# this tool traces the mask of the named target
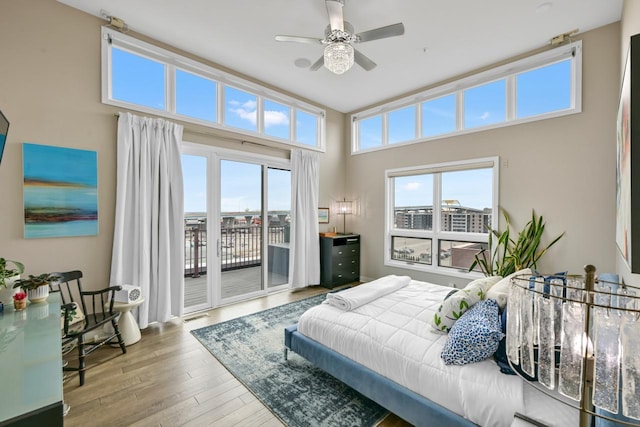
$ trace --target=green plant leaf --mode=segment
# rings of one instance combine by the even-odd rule
[[[488,243],[490,255],[487,260],[487,249],[482,249],[476,254],[469,270],[479,267],[485,276],[498,275],[504,277],[524,268],[537,268],[537,264],[542,256],[563,237],[565,233],[560,234],[544,247],[542,242],[546,224],[542,216],[538,216],[532,208],[531,218],[519,232],[513,232],[509,215],[505,210],[501,209],[505,224],[505,228],[502,232],[485,225],[488,233]]]

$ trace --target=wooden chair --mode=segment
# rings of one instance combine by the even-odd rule
[[[126,348],[121,336],[118,326],[118,320],[120,313],[113,310],[115,291],[120,290],[121,286],[114,286],[95,291],[83,291],[81,281],[83,275],[80,270],[51,274],[59,277],[58,281],[49,283],[51,292],[60,292],[63,306],[62,347],[68,348],[75,343],[78,348],[78,366],[64,366],[63,371],[75,371],[79,373],[80,386],[84,385],[86,368],[85,357],[105,344],[118,342],[123,354],[126,353]],[[114,332],[105,334],[103,326],[110,322]],[[97,338],[94,342],[85,342],[85,335],[93,336]]]

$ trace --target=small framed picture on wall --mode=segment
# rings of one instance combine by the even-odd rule
[[[329,223],[330,213],[329,208],[318,208],[318,222],[321,224],[327,224]]]

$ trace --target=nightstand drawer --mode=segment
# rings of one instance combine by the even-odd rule
[[[342,273],[336,271],[332,278],[332,285],[337,286],[354,282],[359,281],[359,273],[356,271],[346,271]]]
[[[334,259],[338,258],[347,257],[351,257],[359,259],[360,253],[360,249],[359,245],[352,244],[348,245],[333,247],[332,252],[332,256]]]
[[[359,259],[354,257],[345,257],[341,258],[335,258],[333,261],[333,267],[336,271],[340,270],[341,271],[346,269],[349,270],[359,269]]]

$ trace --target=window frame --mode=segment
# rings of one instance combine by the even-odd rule
[[[540,53],[509,63],[408,96],[361,111],[351,114],[351,154],[355,155],[455,136],[568,115],[580,113],[582,105],[582,41],[575,42]],[[548,66],[566,60],[571,60],[570,104],[569,108],[533,115],[516,119],[516,79],[519,74]],[[503,79],[506,80],[506,96],[505,103],[506,117],[504,121],[476,127],[464,128],[464,91]],[[422,136],[422,104],[452,94],[456,96],[456,127],[454,131],[431,136]],[[387,125],[389,113],[413,105],[416,109],[416,139],[390,143]],[[382,126],[381,145],[360,149],[359,121],[381,116]]]
[[[191,59],[103,26],[101,42],[102,47],[101,56],[101,102],[105,104],[203,126],[232,132],[236,134],[258,137],[296,147],[322,152],[326,152],[326,111],[313,105],[205,64]],[[144,58],[165,64],[165,110],[158,109],[112,98],[112,51],[113,47]],[[176,113],[176,69],[216,82],[216,108],[217,116],[215,122]],[[256,114],[256,132],[224,125],[224,113],[225,109],[224,94],[227,86],[246,92],[257,97]],[[279,103],[290,108],[290,138],[286,139],[264,133],[264,99]],[[296,142],[294,130],[297,110],[316,117],[316,146]]]
[[[489,233],[481,233],[441,231],[441,211],[442,203],[441,174],[445,172],[490,168],[492,169],[492,215],[490,225],[495,230],[498,226],[499,186],[499,156],[474,159],[385,170],[385,216],[384,265],[388,266],[469,279],[482,277],[481,272],[469,272],[464,269],[452,267],[439,266],[439,253],[440,241],[455,241],[488,243]],[[395,198],[394,177],[420,175],[422,174],[433,174],[433,225],[431,230],[409,229],[395,228]],[[420,264],[391,258],[393,236],[431,239],[431,265]]]

